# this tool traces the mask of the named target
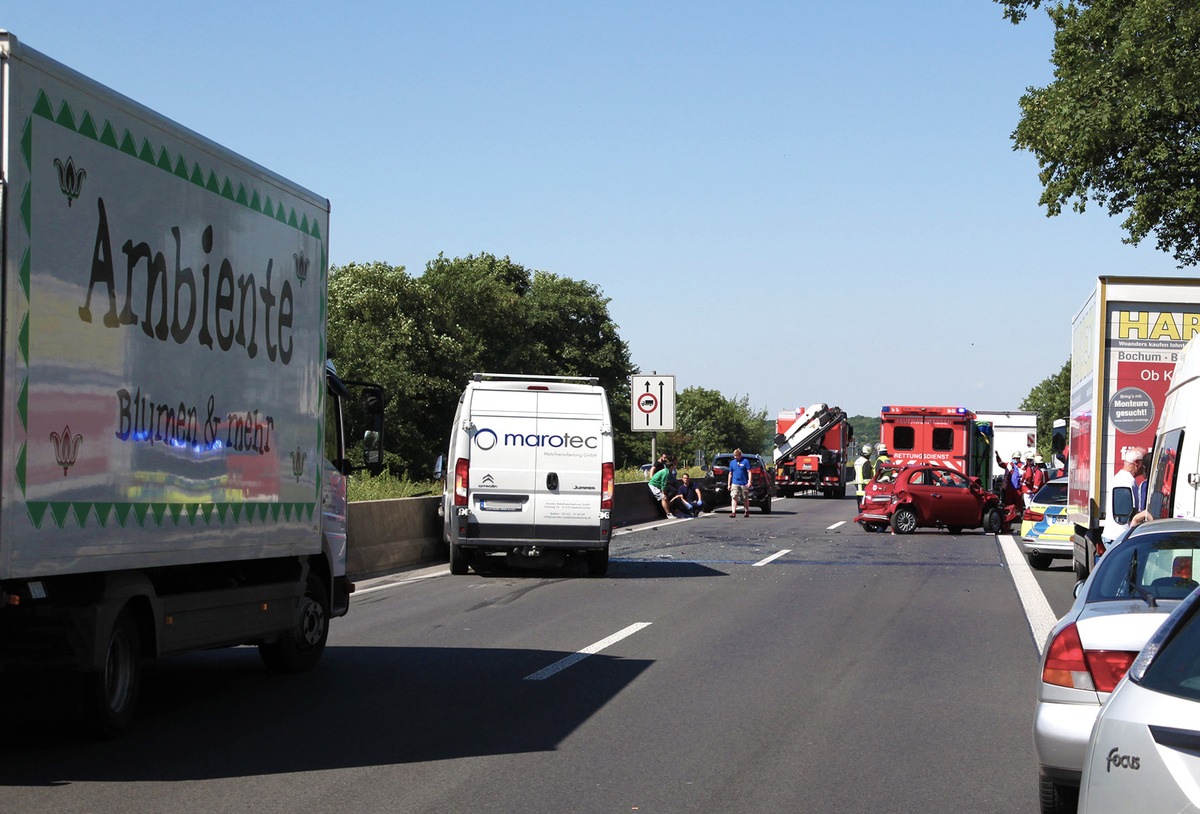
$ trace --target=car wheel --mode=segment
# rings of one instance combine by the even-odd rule
[[[458,544],[451,543],[449,547],[449,568],[452,575],[467,575],[469,568],[469,557],[466,551]]]
[[[914,532],[917,526],[917,516],[915,510],[907,506],[902,506],[894,511],[891,520],[891,528],[898,534],[910,534]]]
[[[609,553],[608,549],[600,550],[586,552],[586,560],[588,575],[592,577],[601,577],[607,574],[609,563]]]
[[[986,510],[983,519],[983,529],[986,534],[995,534],[999,532],[1003,522],[1003,515],[999,508],[993,508]]]
[[[769,496],[761,505],[761,511],[765,514],[771,513],[772,509],[772,500]]]
[[[1078,789],[1073,787],[1060,785],[1045,777],[1040,777],[1039,783],[1040,811],[1044,814],[1066,814],[1075,812],[1077,808],[1078,794]]]
[[[1052,557],[1044,554],[1028,554],[1027,559],[1030,567],[1036,570],[1045,570],[1049,568],[1052,562]]]

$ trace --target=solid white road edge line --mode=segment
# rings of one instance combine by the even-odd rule
[[[790,553],[791,549],[784,549],[786,550],[781,550],[770,556],[760,561],[753,564],[752,567],[758,567],[763,566],[788,553]]]
[[[847,521],[843,520],[836,523],[826,528],[826,530],[832,530],[844,525]]]
[[[648,622],[639,622],[631,625],[555,663],[524,678],[523,680],[537,681],[546,679],[589,656],[597,653],[652,624]]]
[[[364,588],[357,588],[351,596],[355,597],[387,589],[406,585],[434,577],[449,575],[450,573],[448,568],[444,568],[431,572],[408,577],[402,579],[390,581]]]
[[[997,534],[997,539],[1000,545],[1029,623],[1030,629],[1040,656],[1049,632],[1057,622],[1057,618],[1051,609],[1026,560],[1012,535]]]

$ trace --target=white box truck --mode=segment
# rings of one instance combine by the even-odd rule
[[[1037,451],[1037,413],[1028,411],[990,411],[976,410],[976,423],[990,423],[992,427],[993,453],[1005,462],[1009,461],[1013,453],[1018,453],[1024,458],[1027,451]]]
[[[1072,321],[1072,333],[1068,471],[1068,516],[1074,524],[1074,568],[1080,580],[1086,577],[1105,544],[1127,527],[1128,515],[1113,512],[1110,492],[1114,476],[1123,469],[1125,458],[1151,452],[1178,356],[1187,341],[1200,332],[1200,279],[1102,276]]]
[[[452,574],[462,574],[489,554],[536,559],[583,555],[590,576],[604,576],[608,568],[614,486],[613,429],[606,393],[595,378],[490,374],[475,373],[460,398],[449,440],[446,487],[441,509]]]
[[[324,649],[330,617],[345,614],[353,587],[346,579],[344,402],[350,393],[327,364],[325,337],[329,202],[0,33],[0,131],[2,138],[3,333],[0,343],[0,680],[67,669],[84,675],[83,708],[100,733],[117,735],[131,724],[139,689],[141,659],[202,648],[256,644],[269,670],[298,671],[313,667]]]

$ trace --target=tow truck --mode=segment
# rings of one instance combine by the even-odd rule
[[[826,498],[845,497],[847,492],[846,467],[846,451],[852,447],[853,430],[844,411],[838,407],[831,407],[824,403],[816,403],[809,407],[781,413],[777,416],[774,457],[776,467],[775,480],[777,493],[791,498],[801,492],[819,492]]]

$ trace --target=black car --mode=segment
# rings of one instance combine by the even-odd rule
[[[734,457],[732,453],[723,453],[715,456],[712,465],[706,473],[701,488],[707,509],[719,511],[728,508],[731,504],[728,486],[729,464]],[[766,463],[761,456],[754,454],[743,454],[743,458],[749,462],[751,474],[750,503],[760,509],[764,513],[770,513],[772,496],[774,489],[773,480]]]

